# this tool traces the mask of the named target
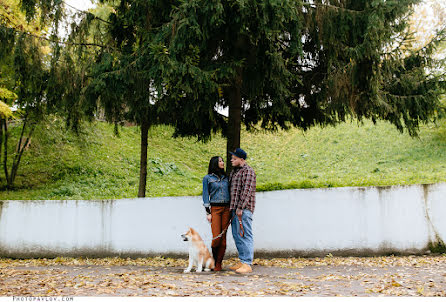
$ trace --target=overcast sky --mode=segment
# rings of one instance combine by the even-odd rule
[[[89,8],[93,7],[94,5],[91,0],[64,0],[66,3],[78,9],[82,10],[86,10]]]

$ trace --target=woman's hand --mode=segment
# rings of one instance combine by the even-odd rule
[[[210,214],[208,214],[207,217],[208,222],[211,223],[212,219],[212,215]]]

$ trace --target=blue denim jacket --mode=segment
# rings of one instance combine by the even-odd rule
[[[228,177],[224,176],[221,178],[214,174],[207,174],[203,179],[203,194],[202,194],[204,206],[209,207],[211,203],[216,204],[214,203],[223,204],[229,204],[230,197],[229,190],[229,186]]]

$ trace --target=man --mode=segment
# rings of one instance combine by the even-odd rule
[[[231,198],[230,205],[230,209],[232,212],[232,233],[239,255],[240,262],[234,266],[229,268],[241,274],[252,272],[252,264],[254,252],[253,243],[252,222],[252,218],[255,206],[256,175],[253,169],[246,162],[247,154],[243,149],[237,148],[234,152],[230,152],[232,155],[231,163],[234,168],[229,177]]]

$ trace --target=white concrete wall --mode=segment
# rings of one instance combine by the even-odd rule
[[[429,243],[446,239],[446,183],[441,184],[404,186],[291,190],[257,193],[257,203],[254,218],[255,253],[299,255],[323,255],[328,253],[350,255],[364,255],[394,253],[410,254],[427,252]],[[191,226],[198,230],[209,247],[211,235],[210,227],[206,220],[200,197],[166,197],[162,198],[128,199],[99,201],[0,201],[0,255],[15,257],[32,257],[73,255],[96,256],[127,255],[184,254],[188,251],[186,245],[179,237]],[[228,252],[235,253],[235,248],[230,230],[228,236]]]

